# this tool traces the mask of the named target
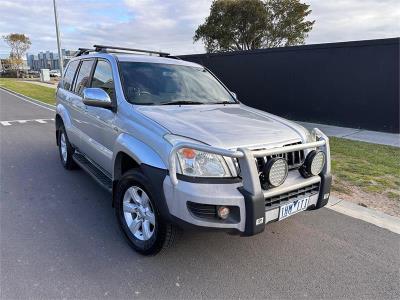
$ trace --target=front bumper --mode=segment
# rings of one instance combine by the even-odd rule
[[[224,184],[203,184],[184,181],[180,180],[175,187],[171,182],[169,176],[164,179],[163,186],[165,197],[170,214],[176,218],[193,225],[209,228],[224,229],[230,229],[239,231],[242,235],[249,236],[262,232],[265,224],[278,220],[280,206],[297,200],[305,197],[309,197],[308,209],[323,207],[328,200],[327,195],[330,190],[330,176],[316,176],[305,179],[296,171],[291,171],[285,183],[276,189],[264,193],[258,197],[251,197],[243,188],[242,183]],[[235,223],[231,220],[222,220],[215,216],[215,218],[204,218],[196,215],[188,208],[188,203],[196,203],[204,205],[237,207],[238,216]],[[273,196],[295,191],[313,185],[319,185],[318,192],[314,193],[305,193],[274,205],[267,204],[266,199]],[[262,224],[256,226],[256,219],[263,218]]]
[[[244,222],[246,219],[244,198],[238,189],[241,185],[241,183],[226,184],[203,184],[184,181],[182,179],[175,187],[172,183],[168,175],[164,181],[163,186],[165,197],[170,214],[177,218],[194,225],[206,227],[232,229],[236,229],[240,231],[244,231]],[[213,205],[235,206],[239,208],[240,213],[239,218],[240,221],[236,223],[229,223],[216,219],[214,220],[196,217],[188,208],[188,202]]]
[[[265,229],[265,224],[278,219],[280,206],[309,196],[309,204],[307,208],[319,208],[324,206],[328,201],[331,183],[329,139],[320,131],[315,128],[312,133],[316,138],[315,142],[284,147],[252,151],[246,148],[240,148],[236,150],[229,150],[191,143],[180,143],[174,146],[169,156],[169,174],[163,182],[163,189],[170,214],[188,223],[199,226],[215,228],[236,229],[246,236],[250,236],[261,232]],[[242,181],[238,183],[205,183],[188,182],[183,180],[178,180],[176,172],[176,154],[178,150],[186,147],[239,159]],[[298,171],[294,170],[290,172],[284,184],[278,187],[268,190],[262,190],[255,162],[255,158],[285,153],[304,149],[320,149],[326,154],[327,162],[321,176],[313,176],[309,178],[303,178]],[[216,218],[203,218],[189,209],[195,205],[200,210],[208,211],[210,207],[229,206],[236,209],[237,215],[234,219],[224,220]],[[279,200],[275,206],[268,202],[274,197],[285,194],[289,195],[283,201]]]

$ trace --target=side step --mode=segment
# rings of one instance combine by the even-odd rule
[[[85,156],[78,152],[74,152],[73,157],[74,161],[84,170],[90,175],[105,189],[111,193],[112,191],[112,181],[110,177],[111,176],[106,175],[105,172],[95,165],[85,157]]]

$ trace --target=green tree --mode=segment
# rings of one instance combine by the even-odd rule
[[[9,60],[12,67],[17,73],[17,77],[19,77],[19,70],[20,70],[23,63],[23,57],[26,52],[29,48],[31,44],[29,37],[24,34],[14,33],[12,33],[5,36],[3,36],[3,39],[8,45],[11,49],[10,56],[10,60]]]
[[[311,13],[310,6],[297,0],[214,0],[211,6],[210,15],[206,18],[205,23],[201,24],[197,29],[194,36],[194,42],[201,40],[204,42],[207,52],[213,52],[243,50],[284,46],[303,44],[308,33],[311,31],[315,21],[305,20]]]

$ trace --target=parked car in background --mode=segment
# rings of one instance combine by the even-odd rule
[[[112,193],[112,203],[121,229],[128,242],[136,251],[147,255],[156,253],[173,242],[178,228],[195,226],[236,232],[244,237],[261,233],[268,223],[282,220],[304,210],[322,208],[327,202],[330,194],[331,174],[329,140],[318,128],[310,132],[296,123],[244,105],[209,71],[201,65],[181,60],[166,53],[96,45],[94,50],[82,49],[67,65],[63,80],[57,85],[56,138],[62,164],[67,170],[79,166],[86,171],[102,186]],[[143,52],[151,55],[138,55],[131,52]]]
[[[61,73],[60,70],[51,70],[49,71],[50,77],[61,77]]]

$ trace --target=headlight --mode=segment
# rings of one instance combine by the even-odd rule
[[[229,177],[231,176],[228,168],[224,160],[221,156],[188,148],[183,148],[177,152],[182,174],[190,176],[199,177]]]
[[[323,170],[326,160],[325,152],[313,150],[307,156],[304,163],[300,169],[299,170],[303,177],[307,177],[319,175]]]
[[[182,148],[177,152],[177,156],[180,169],[180,173],[184,175],[196,177],[232,177],[234,173],[232,173],[225,160],[222,156],[206,152],[196,150],[188,148]],[[173,145],[179,142],[185,141],[199,143],[190,139],[169,134],[163,137]]]
[[[309,131],[305,129],[306,133],[306,142],[308,143],[315,142],[316,140],[316,136],[314,131],[309,132]]]

